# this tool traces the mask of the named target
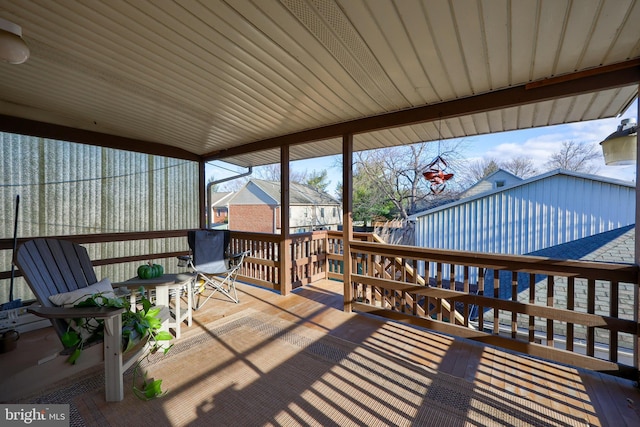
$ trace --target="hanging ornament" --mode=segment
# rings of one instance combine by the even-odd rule
[[[448,165],[444,159],[439,154],[427,167],[423,174],[426,180],[430,182],[430,189],[433,194],[439,194],[446,188],[446,181],[454,177],[454,173],[445,173]]]
[[[438,155],[426,168],[423,174],[426,180],[430,182],[430,189],[433,194],[440,194],[446,188],[446,181],[450,180],[455,175],[452,173],[447,173],[446,170],[448,166],[447,162],[442,158],[440,149],[441,135],[440,122],[439,120],[438,133]]]

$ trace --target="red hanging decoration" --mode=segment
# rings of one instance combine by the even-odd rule
[[[441,120],[438,121],[438,155],[426,168],[426,170],[422,173],[426,180],[430,182],[430,189],[433,194],[439,194],[446,188],[446,181],[453,178],[454,174],[445,172],[448,166],[447,162],[441,157],[440,144],[442,139],[441,128]]]
[[[427,167],[423,174],[426,180],[431,183],[430,187],[432,194],[439,194],[446,188],[446,181],[454,177],[454,173],[446,173],[445,171],[448,166],[447,162],[439,155],[427,166]]]

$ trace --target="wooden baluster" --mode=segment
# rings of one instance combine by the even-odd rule
[[[499,284],[500,286],[499,274],[500,270],[494,269],[493,288],[493,298],[497,300],[499,297]],[[499,334],[499,309],[494,306],[493,323],[493,333],[497,335]]]
[[[431,285],[430,280],[431,282],[431,277],[430,273],[431,269],[431,264],[428,260],[426,261],[425,262],[425,286],[429,287]],[[429,308],[430,298],[425,295],[424,299],[423,300],[423,305],[424,315],[425,317],[429,317]]]
[[[535,295],[536,287],[535,274],[529,274],[529,304],[535,304]],[[535,316],[529,316],[528,339],[529,342],[535,342]]]
[[[443,264],[438,262],[437,267],[437,287],[439,288],[443,288]],[[436,307],[436,316],[438,321],[442,321],[442,306],[440,298],[435,298],[434,300]]]
[[[555,290],[554,281],[554,275],[549,275],[547,279],[547,295],[546,304],[549,308],[554,306],[554,294]],[[554,323],[553,319],[547,319],[547,346],[554,347]]]
[[[413,286],[417,285],[418,281],[418,263],[417,259],[411,259],[413,272],[412,277],[412,283],[415,285]],[[412,311],[413,315],[418,315],[418,294],[414,293],[412,297],[413,297],[412,306]]]
[[[484,296],[484,278],[485,268],[479,268],[478,275],[478,293]],[[482,332],[484,329],[484,307],[480,304],[478,304],[478,329]]]
[[[404,283],[408,282],[407,281],[407,275],[406,262],[405,260],[401,258],[400,263],[398,267],[400,270],[400,281]],[[406,313],[407,309],[407,294],[405,290],[404,289],[401,293],[401,311],[402,313]]]
[[[374,271],[375,259],[376,255],[370,254],[369,259],[369,261],[367,265],[367,274],[370,278],[374,276]],[[375,305],[376,297],[376,289],[373,285],[369,289],[370,293],[369,298],[369,303]]]
[[[455,271],[455,265],[450,263],[450,269],[449,290],[456,290]],[[449,323],[455,324],[455,316],[456,312],[455,307],[455,301],[451,300],[448,300],[449,304]]]
[[[619,312],[619,283],[616,281],[612,281],[610,284],[610,316],[617,319]],[[618,362],[618,331],[613,329],[609,331],[609,360],[613,362]]]
[[[518,276],[517,272],[512,272],[511,285],[511,301],[517,301],[518,291]],[[511,338],[516,339],[517,337],[517,331],[518,327],[517,322],[517,313],[512,311],[511,318]]]
[[[588,279],[587,288],[587,313],[594,314],[595,312],[595,279]],[[587,327],[587,338],[586,336],[587,344],[587,355],[593,357],[595,350],[595,327]]]
[[[469,280],[469,266],[465,265],[463,268],[463,292],[468,295],[470,291]],[[464,302],[463,307],[463,324],[465,327],[469,327],[469,304],[466,302]]]
[[[567,286],[568,284],[567,293],[567,310],[573,311],[575,307],[575,278],[572,276],[567,278]],[[570,351],[574,350],[574,323],[567,323],[566,328],[567,328],[566,335],[566,350]]]

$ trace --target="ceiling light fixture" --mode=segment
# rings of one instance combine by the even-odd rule
[[[21,27],[7,20],[0,18],[0,60],[12,64],[20,64],[25,62],[29,57],[29,49],[22,37],[22,31]]]
[[[628,119],[623,119],[615,132],[611,134],[600,143],[602,147],[606,165],[613,166],[628,165],[635,164],[637,156],[637,125],[635,119],[630,118]]]

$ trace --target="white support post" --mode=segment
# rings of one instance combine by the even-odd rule
[[[124,396],[123,377],[123,361],[121,348],[122,326],[122,321],[121,314],[104,319],[104,359],[105,381],[105,397],[107,402],[115,402],[123,400]]]

